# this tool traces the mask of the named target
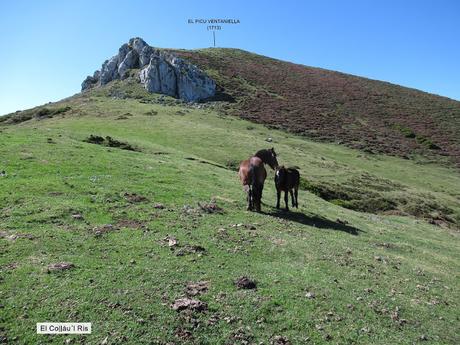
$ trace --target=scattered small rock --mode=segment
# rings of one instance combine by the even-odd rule
[[[305,298],[306,297],[310,299],[312,299],[316,298],[316,296],[313,292],[308,292],[305,294]]]
[[[154,206],[155,209],[164,209],[165,207],[164,205],[160,203],[156,203]]]
[[[235,281],[237,288],[242,289],[256,289],[256,282],[253,280],[245,276],[242,276]]]
[[[71,217],[75,220],[83,220],[83,216],[80,214],[72,214],[72,215]]]
[[[174,237],[173,237],[168,236],[163,239],[163,241],[165,241],[167,243],[170,248],[174,247],[178,245],[178,240]]]

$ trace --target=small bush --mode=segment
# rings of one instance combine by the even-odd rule
[[[131,151],[140,151],[132,146],[128,143],[119,141],[109,136],[104,137],[96,135],[91,134],[88,138],[83,141],[85,142],[100,145],[108,147],[113,147]]]
[[[428,138],[423,136],[417,136],[416,139],[417,142],[422,145],[432,150],[437,150],[441,149],[440,147],[431,141],[432,140]]]
[[[156,116],[158,113],[158,111],[154,110],[150,110],[144,113],[144,114],[148,116]]]
[[[238,171],[239,169],[239,167],[240,161],[236,160],[228,160],[225,164],[226,168],[234,171]]]

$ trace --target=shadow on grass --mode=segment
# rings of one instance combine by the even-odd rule
[[[355,236],[364,231],[349,225],[344,224],[336,221],[329,220],[325,218],[314,215],[307,215],[303,213],[281,210],[273,209],[268,212],[262,212],[263,214],[274,217],[284,219],[306,225],[318,228],[324,229],[328,229],[345,232]]]

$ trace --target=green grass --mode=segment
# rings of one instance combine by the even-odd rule
[[[395,199],[405,196],[437,201],[455,214],[459,212],[460,174],[454,169],[391,157],[365,154],[336,145],[318,143],[231,117],[221,116],[217,108],[198,109],[177,105],[171,98],[163,105],[156,103],[159,97],[143,98],[141,90],[133,88],[130,95],[140,99],[112,99],[103,89],[66,100],[59,107],[69,106],[72,110],[44,120],[33,119],[19,124],[0,127],[0,169],[8,174],[0,178],[1,285],[0,289],[2,333],[12,343],[25,344],[44,343],[63,344],[67,338],[73,343],[99,344],[107,337],[108,344],[175,343],[206,344],[270,343],[277,336],[285,336],[293,344],[414,344],[424,335],[431,344],[459,344],[459,236],[455,222],[438,227],[416,217],[356,212],[327,201],[303,189],[299,197],[300,208],[289,213],[274,209],[275,197],[271,170],[264,192],[263,214],[245,212],[245,199],[235,171],[227,168],[261,148],[275,146],[282,164],[299,166],[303,179],[322,186],[333,185],[365,189]],[[175,312],[169,305],[184,294],[186,282],[209,281],[209,290],[197,298],[208,303],[208,311],[200,313]],[[35,323],[46,321],[92,322],[93,334],[85,336],[45,336],[35,334]],[[140,153],[83,142],[90,135],[108,136],[138,148]],[[181,247],[200,244],[207,251],[180,256],[163,243],[166,236],[174,236]],[[244,275],[252,277],[258,284],[257,290],[237,290],[233,280]],[[224,210],[224,214],[209,214],[199,211],[198,202],[209,202],[213,197]],[[62,261],[74,263],[75,269],[47,274],[47,265]],[[101,236],[95,236],[94,227],[112,223],[115,229]],[[148,199],[135,204],[127,200],[124,193],[136,193]],[[34,239],[8,237],[14,234],[32,234]],[[314,292],[315,298],[306,298],[306,292]],[[72,214],[81,214],[83,219],[73,219]],[[157,203],[164,204],[164,209],[154,208]]]

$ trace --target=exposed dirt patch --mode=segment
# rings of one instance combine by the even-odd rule
[[[148,198],[145,197],[136,193],[131,193],[126,192],[124,195],[125,199],[131,203],[135,203],[146,202],[148,201]]]
[[[14,233],[12,234],[8,232],[4,231],[0,231],[0,238],[2,238],[6,239],[10,241],[14,241],[18,239],[26,239],[33,240],[36,238],[35,236],[31,234],[19,233]]]
[[[283,336],[274,336],[272,340],[270,342],[271,345],[291,345],[291,343],[287,337]]]
[[[47,266],[47,273],[56,272],[68,270],[75,268],[75,266],[73,263],[65,262],[61,262],[57,263],[54,263]]]
[[[249,330],[244,327],[239,327],[239,328],[233,331],[232,332],[229,337],[229,341],[225,344],[245,344],[243,345],[253,344],[253,341],[254,337],[249,331]]]
[[[185,298],[182,298],[175,300],[173,304],[171,306],[172,309],[178,311],[188,310],[195,311],[199,312],[206,311],[208,307],[206,303],[195,299]]]
[[[186,289],[185,291],[188,296],[196,296],[201,294],[206,293],[209,287],[209,282],[207,281],[201,281],[197,282],[190,282],[186,285]]]
[[[97,237],[100,237],[108,233],[118,230],[119,229],[111,224],[104,224],[106,225],[97,226],[92,229],[93,234]]]
[[[119,220],[116,225],[117,228],[126,228],[139,229],[146,228],[145,222],[137,220],[127,219],[121,219],[123,220]]]
[[[241,276],[243,277],[239,277],[235,282],[236,287],[240,289],[255,289],[257,288],[256,281],[249,278],[245,276]]]
[[[221,214],[225,211],[220,207],[218,206],[215,200],[211,200],[211,202],[207,203],[198,203],[198,205],[201,209],[203,211],[207,213],[219,213]]]
[[[10,263],[0,266],[0,271],[3,270],[12,270],[16,269],[19,265],[19,264],[15,262],[11,262],[13,263]]]
[[[177,256],[182,256],[190,254],[197,254],[201,255],[205,253],[206,251],[207,250],[203,247],[199,245],[186,245],[184,246],[179,248],[176,253]]]

